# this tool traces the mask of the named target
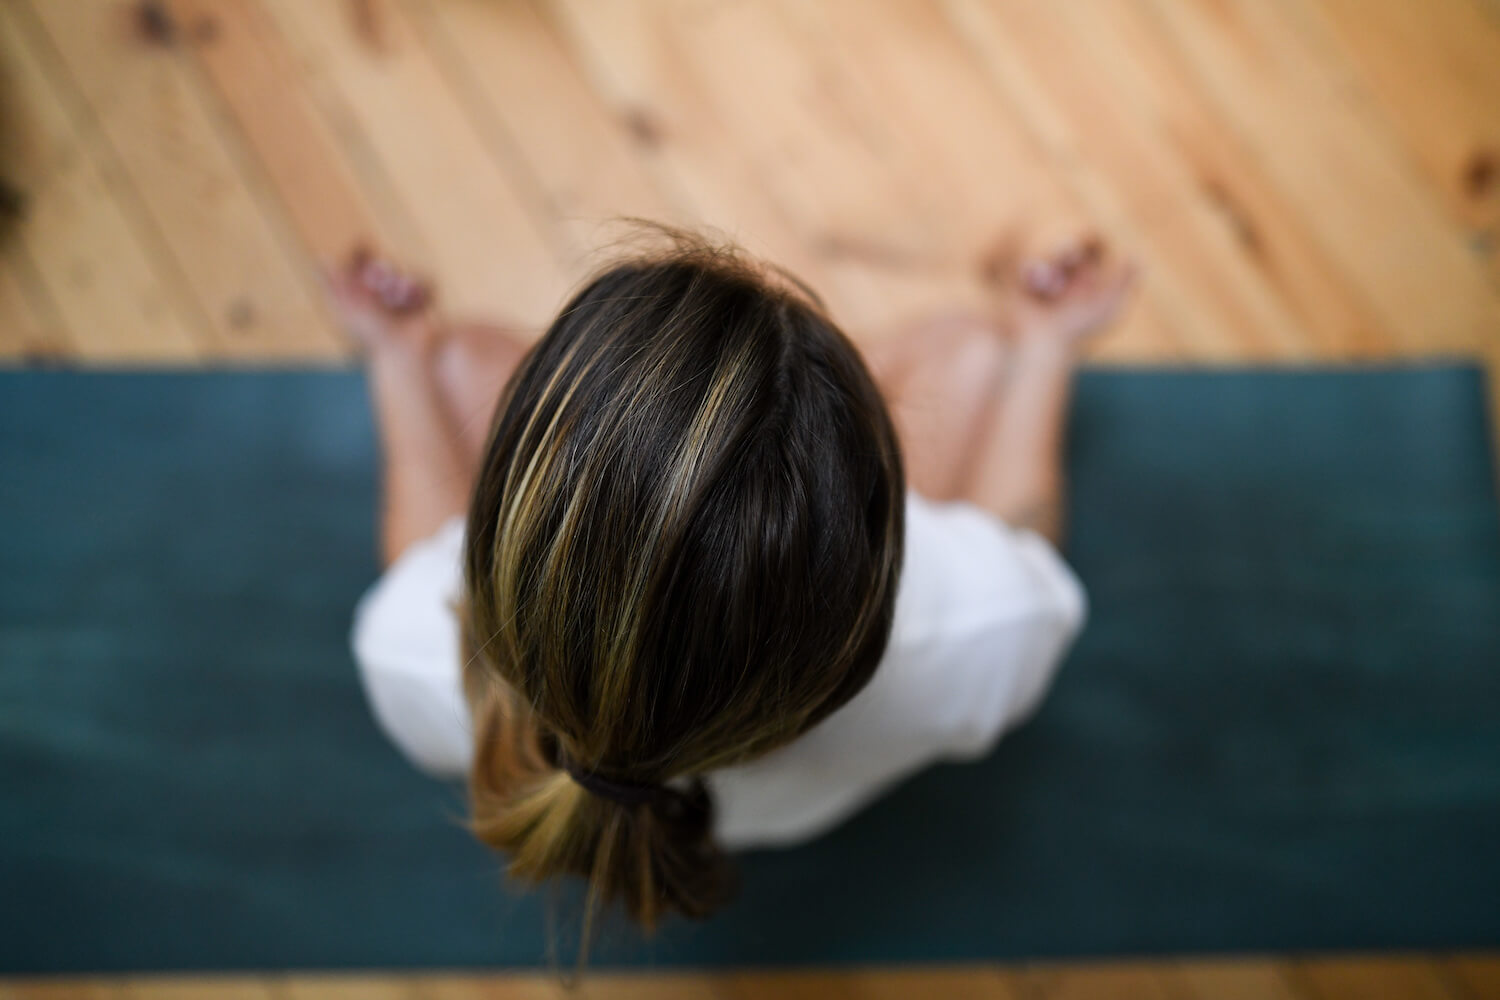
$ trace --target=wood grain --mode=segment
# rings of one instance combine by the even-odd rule
[[[28,5],[45,34],[149,214],[149,222],[199,302],[212,354],[239,357],[328,356],[342,349],[276,233],[271,207],[248,185],[215,120],[205,92],[175,46],[143,35],[134,7],[122,0],[71,0],[67,3],[34,2]]]
[[[317,258],[332,259],[347,254],[355,245],[393,241],[395,230],[383,227],[358,183],[357,176],[332,129],[321,118],[296,73],[297,69],[255,0],[176,0],[170,5],[196,57],[269,177],[305,245]]]
[[[1252,148],[1260,149],[1267,172],[1294,208],[1313,227],[1313,238],[1336,251],[1353,283],[1386,320],[1402,353],[1473,353],[1500,328],[1495,293],[1463,236],[1444,214],[1439,196],[1416,172],[1384,123],[1368,113],[1364,92],[1340,72],[1331,38],[1301,5],[1247,2],[1179,3],[1154,0],[1148,7],[1184,62],[1192,67],[1214,108]]]
[[[132,0],[2,0],[0,25],[0,175],[28,195],[24,215],[0,221],[0,359],[92,363],[330,360],[350,353],[318,302],[312,265],[370,240],[435,276],[452,309],[539,326],[591,261],[614,216],[635,215],[719,229],[809,281],[856,338],[875,341],[923,311],[988,307],[1003,265],[1081,231],[1096,230],[1147,261],[1144,294],[1120,330],[1098,348],[1097,362],[1290,362],[1455,355],[1500,361],[1500,0],[1308,0],[1104,0],[1086,5],[1025,0],[762,0],[170,0],[154,28]],[[1483,955],[1239,959],[946,968],[590,975],[573,995],[553,975],[267,975],[0,982],[0,998],[424,998],[831,997],[1500,997],[1500,957]]]
[[[401,7],[386,0],[369,0],[364,6],[378,27],[378,37],[364,37],[346,5],[298,0],[271,0],[266,4],[286,40],[298,53],[304,74],[322,76],[327,86],[317,93],[333,114],[348,115],[365,135],[398,196],[408,207],[423,245],[390,249],[441,279],[444,297],[456,310],[539,326],[557,303],[564,283],[555,246],[544,237],[518,189],[458,100],[430,52]]]
[[[608,223],[620,215],[674,223],[692,223],[692,217],[657,183],[653,158],[627,118],[614,113],[590,87],[580,67],[546,14],[530,2],[495,4],[485,0],[417,0],[409,5],[426,27],[431,44],[470,115],[494,136],[493,144],[533,190],[531,202],[543,225],[565,249],[569,269],[581,268],[601,242],[612,237]],[[537,100],[537,88],[545,86],[546,100]]]
[[[1443,1000],[1453,995],[1439,963],[1422,957],[1361,956],[1307,960],[1293,963],[1291,977],[1309,997],[1318,1000],[1385,1000],[1389,998],[1405,998],[1409,1000]]]
[[[927,996],[967,1000],[1318,1000],[1325,998],[1412,998],[1416,1000],[1485,1000],[1494,995],[1500,955],[1469,952],[1440,960],[1421,955],[1330,957],[1289,961],[1273,958],[1209,959],[903,967],[860,967],[835,970],[611,971],[589,970],[577,981],[556,972],[472,973],[306,973],[220,976],[184,975],[0,981],[0,1000],[173,1000],[199,996],[237,1000],[567,1000],[798,1000],[803,997],[836,1000],[897,1000]]]
[[[6,340],[28,345],[33,352],[108,354],[123,360],[191,359],[199,353],[184,305],[158,271],[156,247],[141,238],[129,220],[129,193],[111,174],[114,164],[98,136],[82,122],[44,57],[46,50],[17,9],[0,7],[0,97],[7,136],[3,160],[5,179],[25,194],[24,212],[7,235],[6,255],[13,259],[3,298],[18,309],[28,274],[40,285],[34,294],[45,295],[62,328],[35,317],[4,335]]]

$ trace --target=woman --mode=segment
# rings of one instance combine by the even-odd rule
[[[726,902],[734,883],[727,848],[790,844],[823,832],[929,762],[978,756],[1035,708],[1084,618],[1084,592],[1055,550],[1062,533],[1061,444],[1072,376],[1084,344],[1116,318],[1133,282],[1133,270],[1090,240],[1023,269],[1005,317],[946,317],[884,343],[867,364],[801,283],[734,250],[675,233],[668,249],[615,262],[578,291],[529,352],[514,330],[444,324],[416,280],[365,254],[330,279],[332,302],[367,349],[384,459],[383,576],[359,606],[352,640],[368,694],[383,729],[421,767],[436,774],[468,773],[475,834],[509,856],[511,875],[536,882],[576,873],[648,928],[667,911],[702,917]]]

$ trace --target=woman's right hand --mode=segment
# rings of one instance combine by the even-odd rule
[[[1019,269],[1014,317],[1019,346],[1040,346],[1046,344],[1077,349],[1109,326],[1119,317],[1138,279],[1139,268],[1132,260],[1110,253],[1099,238],[1090,236],[1071,244],[1051,256],[1026,261]]]
[[[423,279],[365,248],[357,248],[343,264],[324,268],[321,274],[330,307],[347,332],[368,351],[396,344],[423,349],[430,346],[438,328],[432,314],[433,295],[430,285]]]

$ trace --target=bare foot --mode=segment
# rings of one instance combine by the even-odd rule
[[[1097,237],[1090,236],[1072,243],[1049,257],[1031,260],[1021,265],[1014,314],[1018,339],[1023,342],[1042,340],[1077,349],[1110,326],[1120,315],[1137,280],[1139,270],[1134,262],[1111,253]]]
[[[432,287],[424,280],[364,248],[357,248],[343,265],[325,269],[323,276],[330,306],[350,336],[369,351],[397,344],[428,351],[439,337],[439,326],[433,313]]]

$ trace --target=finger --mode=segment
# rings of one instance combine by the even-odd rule
[[[432,287],[425,281],[385,258],[370,257],[364,263],[358,275],[358,281],[379,308],[396,315],[405,315],[420,311],[430,304],[432,297]]]
[[[395,315],[406,316],[421,312],[429,305],[432,299],[431,287],[426,283],[415,278],[408,278],[382,300],[382,304]]]
[[[1095,234],[1088,234],[1071,242],[1053,255],[1053,262],[1065,276],[1070,278],[1076,274],[1091,269],[1103,259],[1105,249],[1102,242]]]
[[[1056,253],[1053,258],[1053,264],[1067,277],[1071,277],[1084,267],[1088,259],[1081,243],[1075,243]]]
[[[1023,287],[1032,297],[1045,301],[1054,300],[1066,290],[1068,283],[1068,275],[1052,260],[1030,260],[1023,265],[1021,271],[1021,282]]]
[[[357,281],[370,293],[378,298],[389,285],[398,275],[396,269],[383,259],[375,257],[367,260],[356,272]]]
[[[380,275],[371,287],[381,307],[398,315],[419,311],[427,305],[431,297],[430,286],[421,280],[404,272],[388,272]]]

